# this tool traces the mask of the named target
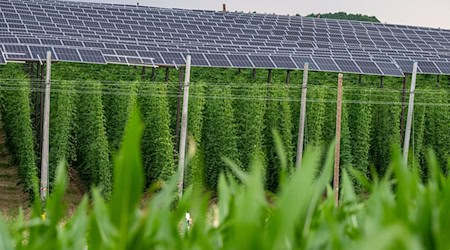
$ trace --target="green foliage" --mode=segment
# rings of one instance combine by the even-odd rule
[[[287,163],[287,169],[292,170],[294,164],[293,159],[292,131],[293,129],[291,114],[290,105],[285,99],[289,97],[289,92],[286,86],[279,84],[272,84],[268,86],[268,98],[267,109],[265,115],[265,152],[267,160],[266,183],[268,190],[274,192],[278,190],[278,184],[281,168],[281,163],[275,145],[272,131],[274,130],[279,131],[282,143],[286,151]]]
[[[323,102],[324,107],[322,131],[323,143],[327,145],[331,144],[335,140],[336,136],[336,121],[337,99],[337,88],[327,88],[322,86],[324,94],[323,99],[315,100],[319,102]],[[342,100],[341,123],[341,131],[340,154],[340,165],[345,168],[351,165],[353,160],[351,150],[351,146],[349,120],[349,115],[348,104],[346,101],[348,98],[346,89],[344,87]],[[337,82],[337,77],[334,81]],[[344,86],[346,81],[344,79]],[[318,146],[321,144],[315,144]]]
[[[325,95],[325,89],[320,86],[315,87],[308,87],[307,98],[308,102],[306,108],[305,142],[307,147],[310,146],[314,147],[318,146],[322,146],[324,143],[323,129],[325,121],[325,101],[324,103]]]
[[[346,97],[345,99],[346,94],[344,90],[343,97],[342,111],[341,118],[341,134],[340,157],[340,165],[344,168],[348,168],[353,165],[353,157],[351,149],[351,134],[349,124],[349,114],[348,105],[346,102]]]
[[[319,95],[317,100],[313,93],[307,93],[312,95],[307,97],[308,99],[316,99],[314,101],[319,102],[323,102],[323,108],[323,112],[320,112],[320,109],[318,115],[311,114],[311,116],[318,117],[323,114],[323,124],[319,125],[318,129],[322,128],[322,131],[316,131],[321,136],[314,136],[322,139],[322,143],[327,144],[331,143],[335,139],[336,133],[336,121],[337,99],[337,79],[334,79],[335,83],[333,87],[318,86],[315,88],[322,88]],[[344,106],[347,104],[343,100],[342,107],[342,123],[344,123],[344,119],[345,113]],[[343,93],[343,99],[347,98],[346,97],[346,93]],[[323,97],[319,96],[323,93]],[[314,92],[314,86],[312,86],[313,90]],[[320,145],[317,142],[316,145]]]
[[[54,182],[55,171],[58,165],[61,161],[68,162],[71,139],[71,135],[73,131],[75,108],[75,83],[68,81],[55,81],[52,85],[50,108],[50,115],[49,140],[49,179],[50,187],[52,187]]]
[[[144,176],[143,169],[140,146],[140,140],[142,136],[143,129],[143,125],[140,119],[140,113],[136,111],[133,114],[126,130],[126,135],[123,146],[120,154],[116,157],[114,170],[115,174],[114,179],[114,189],[110,206],[110,214],[111,225],[118,229],[118,236],[116,239],[116,248],[123,249],[135,243],[131,241],[129,236],[131,233],[129,229],[134,226],[133,219],[134,212],[138,206],[144,187]],[[96,225],[102,226],[100,219]]]
[[[226,170],[225,164],[221,157],[227,157],[232,159],[236,159],[238,154],[237,149],[237,140],[231,96],[231,92],[230,88],[218,85],[209,85],[207,91],[207,96],[215,97],[207,100],[205,108],[205,112],[203,132],[203,138],[205,154],[205,183],[207,188],[211,190],[216,190],[219,174]]]
[[[134,81],[141,78],[142,68],[122,65],[94,65],[58,63],[52,69],[52,90],[50,133],[50,179],[59,160],[64,159],[80,169],[80,173],[88,185],[92,183],[94,173],[80,162],[84,154],[89,154],[84,145],[98,143],[91,157],[102,158],[117,150],[134,102],[138,99],[143,112],[146,127],[142,148],[145,152],[144,158],[147,185],[159,180],[166,180],[173,174],[177,160],[178,145],[174,145],[175,137],[176,111],[178,102],[178,70],[170,68],[169,83],[140,84],[138,91]],[[267,168],[266,177],[273,192],[279,179],[280,163],[273,142],[272,128],[276,128],[280,133],[289,155],[289,168],[295,157],[294,150],[297,140],[302,71],[292,71],[290,85],[285,87],[286,70],[272,70],[272,84],[267,87],[267,70],[258,70],[254,79],[251,69],[216,69],[193,68],[189,110],[188,165],[186,169],[186,184],[197,183],[199,187],[209,178],[213,179],[215,188],[218,174],[224,167],[221,157],[226,156],[237,159],[241,168],[247,170],[255,156],[259,156]],[[378,76],[364,76],[360,83],[357,75],[346,74],[344,82],[344,98],[342,118],[341,161],[343,168],[352,165],[367,176],[369,167],[374,164],[380,175],[385,172],[391,151],[388,145],[393,141],[398,147],[404,135],[400,133],[401,87],[402,79],[389,77],[384,78],[384,89],[372,88],[380,82]],[[448,95],[448,85],[445,78],[441,78],[440,88],[436,88],[435,76],[419,76],[413,127],[409,163],[411,167],[419,166],[426,178],[426,154],[428,148],[433,148],[438,155],[439,165],[447,169],[450,146]],[[309,72],[309,79],[305,140],[306,148],[329,144],[335,138],[336,110],[336,91],[337,73]],[[19,96],[8,95],[22,89],[16,81],[2,84],[3,94],[2,111],[8,104],[18,110],[20,105],[35,106],[29,101],[15,101]],[[5,123],[6,141],[14,155],[14,148],[29,143],[28,139],[13,142],[11,134],[19,117],[8,119],[3,115],[3,121],[12,124],[10,128]],[[2,78],[23,79],[22,65],[1,66]],[[158,68],[155,81],[165,81],[165,68]],[[100,105],[104,115],[95,110],[85,116],[83,123],[77,119],[89,109],[97,110]],[[23,166],[38,161],[32,157],[22,157]],[[217,142],[215,134],[223,133],[215,130],[229,131],[230,139],[222,135]],[[224,91],[210,91],[212,85],[227,89]],[[102,89],[92,85],[92,81],[102,81]],[[106,133],[108,144],[104,145],[101,133]],[[206,104],[215,109],[214,113],[207,113]],[[18,126],[26,126],[34,124],[32,119]],[[144,79],[150,80],[150,69],[147,69]],[[228,109],[228,100],[232,104],[231,114]],[[30,109],[27,116],[36,117]],[[233,147],[229,156],[223,153]],[[38,154],[39,152],[27,151],[27,154]],[[80,142],[79,134],[86,136]],[[76,98],[86,96],[82,102]],[[208,129],[204,123],[209,119]],[[211,162],[218,165],[207,166]],[[95,99],[100,95],[101,101]]]
[[[18,165],[19,171],[20,181],[23,185],[24,189],[33,197],[33,179],[37,177],[36,158],[34,147],[34,138],[31,121],[30,99],[29,101],[30,91],[29,82],[23,74],[17,69],[9,65],[0,72],[0,76],[7,78],[7,80],[0,80],[1,85],[0,89],[1,97],[1,112],[3,127],[6,133],[7,145],[14,158],[15,163]]]
[[[90,82],[84,84],[85,88],[88,85],[90,92],[82,91],[83,86],[79,84],[75,87],[81,92],[77,98],[76,129],[76,134],[77,152],[76,163],[82,178],[88,186],[92,185],[99,186],[102,190],[103,195],[109,198],[112,186],[112,174],[108,143],[105,126],[105,121],[103,108],[101,91],[102,87],[100,82]]]
[[[414,164],[419,164],[419,168],[424,179],[427,176],[426,161],[425,157],[427,152],[424,141],[425,139],[425,118],[426,112],[430,107],[424,104],[433,100],[431,97],[422,91],[427,91],[423,89],[416,89],[415,98],[415,104],[414,108],[412,130],[410,148],[410,156],[408,162],[410,167],[415,167]]]
[[[205,249],[402,249],[448,249],[450,245],[449,233],[450,212],[450,179],[444,176],[433,153],[427,153],[429,177],[425,183],[420,182],[418,173],[405,167],[398,149],[393,150],[393,157],[387,175],[371,184],[355,170],[343,171],[341,195],[338,208],[334,202],[334,194],[330,186],[333,162],[333,145],[329,150],[323,165],[319,164],[321,157],[319,151],[307,150],[301,168],[280,181],[280,191],[268,201],[264,189],[263,165],[257,162],[251,167],[252,171],[248,174],[242,171],[230,161],[228,167],[240,180],[239,184],[231,174],[221,174],[219,178],[217,204],[209,202],[208,195],[188,187],[181,199],[174,195],[177,185],[177,175],[170,179],[160,192],[153,195],[144,211],[138,206],[144,185],[144,176],[140,147],[143,126],[136,112],[127,127],[124,141],[115,162],[114,187],[111,201],[108,205],[95,188],[93,192],[93,202],[89,210],[86,197],[70,219],[64,218],[65,210],[63,197],[67,187],[67,174],[64,164],[60,164],[56,176],[56,186],[47,203],[47,220],[42,220],[39,214],[33,213],[30,219],[26,221],[22,212],[7,229],[0,220],[0,249]],[[364,199],[356,195],[351,179],[354,175],[361,185],[365,185],[369,191]],[[185,220],[186,211],[193,219],[190,223]],[[39,207],[40,200],[36,198],[34,207]],[[280,152],[279,159],[286,159],[286,155]],[[275,135],[278,149],[281,139]]]
[[[111,152],[116,152],[119,148],[124,132],[126,124],[132,109],[136,102],[136,82],[126,82],[122,81],[117,83],[113,83],[109,82],[103,83],[103,104],[106,121],[106,130]]]
[[[401,98],[399,92],[385,89],[381,89],[377,90],[375,88],[371,95],[371,100],[376,104],[373,110],[372,134],[371,149],[371,161],[375,166],[380,174],[384,174],[387,168],[387,164],[391,158],[391,147],[388,145],[394,145],[400,147],[400,122],[401,106],[400,102]]]
[[[256,84],[252,86],[247,83],[238,83],[233,89],[234,95],[238,99],[235,99],[233,104],[234,108],[234,114],[236,123],[238,142],[239,159],[244,170],[249,170],[247,169],[255,159],[262,159],[263,155],[262,153],[263,149],[264,135],[264,117],[266,102],[265,104],[265,99],[267,91],[265,84]]]
[[[329,13],[319,14],[321,13],[315,14],[310,14],[306,17],[315,17],[331,19],[346,20],[362,21],[380,23],[380,20],[374,16],[370,16],[359,14],[348,14],[345,12],[338,12],[334,13]]]
[[[366,176],[369,174],[369,154],[371,142],[371,132],[373,120],[372,117],[372,105],[368,104],[370,94],[370,90],[358,89],[351,89],[346,93],[348,96],[347,98],[356,102],[347,104],[348,110],[350,132],[351,150],[353,158],[353,166]]]
[[[450,148],[450,110],[448,107],[448,91],[444,89],[438,89],[433,92],[430,98],[435,105],[428,109],[425,115],[425,132],[424,138],[426,147],[435,150],[437,158],[441,167],[446,170],[448,167],[448,160]]]
[[[297,145],[298,139],[299,122],[301,105],[302,83],[303,82],[298,81],[294,81],[288,86],[289,90],[289,96],[291,101],[290,103],[290,107],[292,115],[292,119],[293,129],[292,133],[293,135],[293,145]],[[298,79],[302,79],[303,75],[300,75],[300,70],[299,72],[295,71],[296,74],[290,73],[294,76],[297,76],[298,73]]]
[[[142,149],[144,156],[144,164],[146,176],[146,181],[148,185],[153,184],[158,181],[167,181],[175,172],[175,168],[173,151],[174,149],[170,127],[170,117],[167,96],[167,86],[163,83],[154,83],[140,82],[138,85],[138,91],[140,95],[138,97],[138,106],[142,112],[145,128],[142,143]]]
[[[204,178],[203,174],[204,168],[204,161],[203,157],[204,153],[202,137],[204,114],[204,110],[206,101],[205,96],[205,84],[201,82],[199,83],[190,84],[190,94],[188,116],[188,133],[190,137],[188,141],[188,153],[189,158],[185,178],[185,186],[188,186],[192,184],[200,187],[204,187]]]

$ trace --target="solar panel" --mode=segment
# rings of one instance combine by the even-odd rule
[[[37,46],[29,46],[30,54],[31,52],[31,57],[34,59],[45,61],[47,57],[47,52],[50,51],[54,58],[54,53],[52,48],[51,47]]]
[[[375,62],[375,63],[381,71],[382,71],[383,75],[390,76],[403,77],[404,75],[403,73],[394,63],[390,62]]]
[[[318,70],[322,71],[326,71],[339,72],[341,71],[332,58],[325,58],[315,57],[314,60],[318,68]]]
[[[361,69],[357,66],[355,62],[349,59],[335,59],[336,64],[338,65],[343,72],[356,73],[362,73]]]
[[[141,58],[135,57],[124,57],[127,62],[128,65],[144,65],[144,63]]]
[[[450,62],[435,62],[436,65],[440,70],[443,74],[448,74],[449,76],[450,72]]]
[[[7,59],[16,60],[25,60],[30,59],[32,58],[29,51],[28,47],[24,45],[15,45],[8,44],[4,45],[4,54]]]
[[[0,44],[9,43],[15,44],[19,43],[18,39],[14,37],[0,37]]]
[[[395,60],[396,62],[405,74],[406,73],[412,73],[413,71],[413,61],[409,60]]]
[[[233,67],[242,68],[253,68],[255,67],[252,63],[247,55],[227,55],[227,57],[231,63]]]
[[[225,55],[217,54],[207,54],[203,55],[205,56],[211,66],[224,67],[230,67],[231,65],[231,63],[230,63]]]
[[[162,57],[159,52],[151,51],[138,51],[139,56],[142,57],[149,58],[153,58],[153,62],[158,65],[160,65],[165,64],[165,63]]]
[[[270,57],[274,63],[277,68],[284,69],[297,69],[297,67],[295,63],[292,60],[290,56],[282,56],[272,55]]]
[[[297,66],[298,69],[303,69],[305,63],[306,63],[310,64],[308,65],[309,69],[314,70],[319,70],[318,66],[316,64],[311,58],[312,57],[306,56],[308,57],[293,56],[292,59]]]
[[[210,65],[203,54],[195,53],[191,53],[191,62],[193,66],[201,66],[205,67],[210,66]]]
[[[418,61],[418,66],[420,70],[422,73],[435,74],[441,74],[441,72],[438,68],[433,62],[423,61]]]
[[[106,61],[101,51],[97,50],[89,50],[79,49],[78,51],[80,56],[82,60],[82,62],[88,63],[99,64],[106,64]]]
[[[355,62],[364,74],[382,75],[382,73],[378,67],[374,62],[366,61],[355,61]]]
[[[119,64],[127,64],[126,58],[124,57],[113,56],[109,55],[105,55],[104,57],[106,62],[108,63]]]
[[[254,66],[257,68],[275,68],[275,66],[273,62],[271,61],[269,56],[265,55],[249,55],[249,58]]]
[[[72,62],[83,62],[83,61],[80,56],[77,49],[69,48],[54,48],[55,56],[56,59],[58,60]]]
[[[166,65],[185,65],[185,59],[182,55],[181,53],[171,52],[160,52],[161,56],[165,62]]]
[[[275,68],[285,69],[302,68],[305,59],[310,62],[310,68],[314,70],[390,75],[397,75],[399,69],[392,60],[396,62],[404,72],[412,71],[412,60],[424,61],[419,68],[419,72],[432,74],[449,73],[445,63],[450,63],[450,58],[441,56],[449,53],[450,43],[450,31],[446,30],[339,20],[329,20],[290,16],[283,16],[247,13],[238,13],[156,8],[106,4],[40,0],[27,1],[23,0],[0,0],[3,18],[0,18],[0,43],[4,45],[22,46],[32,45],[55,49],[62,53],[60,57],[56,52],[57,60],[68,61],[102,63],[102,58],[99,53],[103,53],[105,62],[145,64],[150,62],[159,65],[184,65],[184,55],[196,53],[196,60],[193,56],[193,65],[203,66]],[[17,60],[36,60],[36,49],[32,50],[26,47],[4,49],[6,59]],[[96,55],[91,55],[80,50],[97,50]],[[78,53],[67,52],[60,49],[74,50]],[[349,48],[349,50],[334,50],[337,48]],[[146,53],[156,54],[151,56]]]

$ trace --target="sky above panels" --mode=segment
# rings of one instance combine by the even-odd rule
[[[450,29],[450,0],[276,0],[176,0],[80,0],[87,2],[99,2],[119,4],[135,4],[138,2],[142,5],[173,8],[201,9],[214,10],[222,10],[222,4],[226,2],[228,11],[238,11],[251,12],[255,11],[259,13],[294,14],[306,15],[312,13],[323,13],[343,11],[350,13],[358,13],[373,16],[375,16],[383,22],[394,24],[399,24],[439,28]]]

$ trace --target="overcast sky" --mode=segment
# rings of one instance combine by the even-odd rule
[[[229,11],[256,11],[260,13],[295,14],[306,15],[312,13],[323,13],[343,11],[350,13],[358,13],[375,16],[383,22],[390,23],[450,29],[450,0],[81,0],[91,2],[101,2],[119,4],[135,4],[138,2],[143,5],[173,8],[220,10],[222,9],[222,3],[226,3]]]

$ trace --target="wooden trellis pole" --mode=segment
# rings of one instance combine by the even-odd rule
[[[310,64],[306,63],[304,64],[303,79],[302,90],[301,101],[300,118],[299,123],[298,142],[297,146],[296,167],[299,168],[301,167],[304,141],[304,129],[305,125],[306,107],[307,84],[308,80],[308,75],[309,65]]]
[[[183,101],[182,113],[181,124],[180,145],[179,152],[179,164],[178,168],[179,176],[178,187],[179,197],[181,197],[183,192],[184,179],[185,163],[186,144],[187,136],[188,114],[189,89],[190,81],[191,57],[189,54],[186,59],[186,66],[184,86]]]
[[[405,136],[403,150],[403,159],[406,165],[408,161],[408,155],[410,139],[411,130],[413,113],[414,103],[414,94],[416,83],[418,64],[419,63],[415,62],[413,68],[412,80],[411,82],[410,95],[408,109],[407,120],[405,132]]]
[[[340,177],[339,179],[340,173],[340,152],[341,130],[341,122],[342,106],[343,78],[343,74],[339,74],[338,79],[338,87],[337,102],[336,125],[336,133],[335,152],[334,171],[333,186],[335,197],[335,205],[337,208],[339,201],[339,189]]]
[[[47,197],[48,193],[48,175],[49,165],[48,161],[49,155],[49,139],[50,105],[50,87],[51,81],[50,83],[51,77],[51,53],[49,50],[47,53],[47,70],[46,75],[44,105],[43,104],[44,111],[43,115],[42,144],[41,169],[41,178],[40,197],[43,203],[44,203]]]

